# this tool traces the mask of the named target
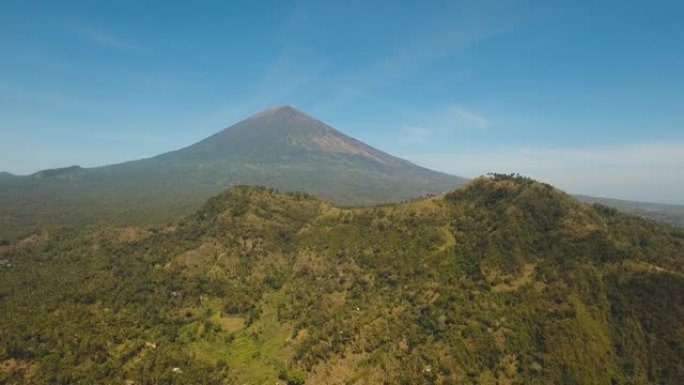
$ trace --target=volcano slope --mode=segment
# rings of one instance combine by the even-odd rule
[[[396,202],[429,194],[441,194],[464,185],[466,179],[426,169],[373,148],[290,106],[281,106],[260,112],[188,147],[144,159],[100,167],[84,168],[77,166],[42,171],[26,176],[0,176],[0,239],[14,240],[38,228],[110,224],[127,225],[157,225],[194,212],[209,198],[237,184],[262,185],[287,191],[303,191],[340,204],[351,205]]]
[[[200,210],[178,222],[156,228],[116,228],[40,233],[2,248],[0,261],[0,384],[83,384],[100,383],[175,384],[185,383],[228,384],[679,384],[684,376],[684,233],[679,229],[621,214],[608,208],[583,204],[546,184],[519,177],[481,178],[446,196],[371,207],[341,208],[304,194],[281,194],[266,188],[236,187],[209,200]]]

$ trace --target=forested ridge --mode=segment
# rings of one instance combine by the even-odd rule
[[[447,195],[372,207],[339,207],[305,194],[282,194],[267,188],[239,186],[208,200],[197,213],[160,227],[93,228],[43,231],[0,248],[0,383],[9,384],[477,384],[681,384],[684,377],[684,230],[622,214],[605,206],[583,204],[548,185],[518,176],[497,175],[478,179]]]

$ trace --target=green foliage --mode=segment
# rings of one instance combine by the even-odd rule
[[[618,213],[617,209],[610,207],[604,205],[599,203],[593,203],[592,206],[599,214],[606,216],[614,216]]]
[[[200,210],[174,224],[153,228],[63,230],[39,233],[0,249],[0,260],[7,261],[0,274],[0,384],[108,383],[165,384],[188,383],[228,384],[285,382],[289,384],[353,383],[368,384],[679,384],[684,374],[684,231],[581,203],[547,185],[513,175],[479,179],[443,198],[431,197],[400,204],[343,209],[302,194],[281,194],[267,188],[239,186],[207,201]]]
[[[286,382],[287,385],[301,385],[305,384],[306,377],[306,373],[298,369],[291,369],[287,370],[282,370],[278,378]]]
[[[535,182],[534,180],[528,177],[522,176],[516,173],[507,174],[497,173],[489,173],[486,175],[495,181],[512,181],[518,183],[530,184]]]

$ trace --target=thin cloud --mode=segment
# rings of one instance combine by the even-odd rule
[[[492,38],[507,33],[513,29],[509,26],[504,27],[484,24],[476,26],[461,26],[457,23],[448,26],[417,34],[394,50],[390,52],[381,53],[373,60],[360,69],[343,75],[333,80],[333,86],[344,87],[354,86],[366,93],[389,84],[393,84],[426,69],[441,60],[459,53],[470,47]]]
[[[429,109],[416,112],[409,118],[412,123],[404,128],[401,133],[406,133],[414,135],[422,134],[420,136],[425,137],[428,129],[423,127],[429,127],[430,134],[435,133],[468,132],[474,130],[483,130],[490,127],[490,119],[481,113],[477,113],[465,107],[458,105],[452,105],[435,109]],[[413,130],[406,130],[410,128]]]
[[[455,56],[479,44],[514,31],[520,24],[520,19],[502,16],[493,23],[492,18],[481,15],[486,11],[470,12],[457,13],[449,21],[425,26],[399,41],[389,49],[377,48],[377,54],[366,61],[362,65],[328,78],[318,80],[325,83],[328,89],[335,90],[318,104],[336,110],[343,106],[369,102],[387,109],[392,109],[403,115],[403,108],[399,106],[392,107],[393,102],[367,98],[358,96],[376,95],[378,90],[402,82],[428,70],[438,62]]]
[[[399,141],[405,143],[410,144],[414,144],[425,143],[432,134],[431,130],[425,128],[414,126],[404,126],[401,130],[399,134]]]
[[[520,173],[551,184],[569,192],[624,199],[684,204],[684,146],[684,142],[662,143],[658,142],[617,145],[589,148],[564,148],[550,149],[534,148],[447,154],[419,154],[405,157],[418,164],[438,170],[467,177],[476,177],[489,172]]]
[[[464,107],[460,106],[456,106],[451,108],[450,110],[461,123],[464,123],[469,126],[475,127],[481,129],[485,129],[489,127],[489,119],[482,115],[476,113]]]
[[[79,29],[78,32],[84,38],[103,47],[114,49],[123,52],[133,52],[140,53],[146,51],[140,46],[124,40],[111,34],[92,29]]]
[[[459,53],[482,42],[510,32],[518,26],[519,22],[516,18],[497,18],[494,23],[485,11],[462,10],[449,20],[416,28],[409,36],[377,48],[374,55],[341,71],[335,71],[335,64],[311,49],[311,36],[316,36],[315,23],[310,22],[319,18],[319,10],[311,5],[299,3],[285,20],[277,41],[280,45],[280,51],[272,64],[240,100],[226,100],[231,110],[238,104],[246,107],[240,110],[253,111],[267,104],[290,103],[294,100],[309,100],[308,107],[320,113],[339,111],[353,105],[364,104],[396,112],[398,116],[403,116],[405,121],[416,121],[407,115],[404,107],[378,97],[376,91],[401,82],[426,70],[436,63]],[[489,124],[486,118],[462,108],[461,118],[450,112],[451,124],[457,119],[463,126],[480,128]],[[318,93],[324,93],[324,97],[310,97]],[[432,124],[420,124],[433,130]],[[216,115],[225,115],[221,110]]]
[[[0,82],[0,100],[5,100],[5,103],[25,103],[34,106],[54,105],[62,107],[66,107],[78,105],[81,101],[75,97],[61,92],[40,88],[36,88],[3,83]]]

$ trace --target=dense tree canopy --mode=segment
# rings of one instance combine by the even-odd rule
[[[138,384],[274,384],[351,384],[679,384],[684,376],[684,231],[581,203],[550,186],[523,177],[498,175],[479,179],[443,198],[432,197],[399,204],[342,209],[304,194],[282,194],[259,187],[236,187],[208,201],[198,212],[178,222],[156,228],[97,228],[42,232],[0,249],[0,383],[15,384],[133,383]]]

